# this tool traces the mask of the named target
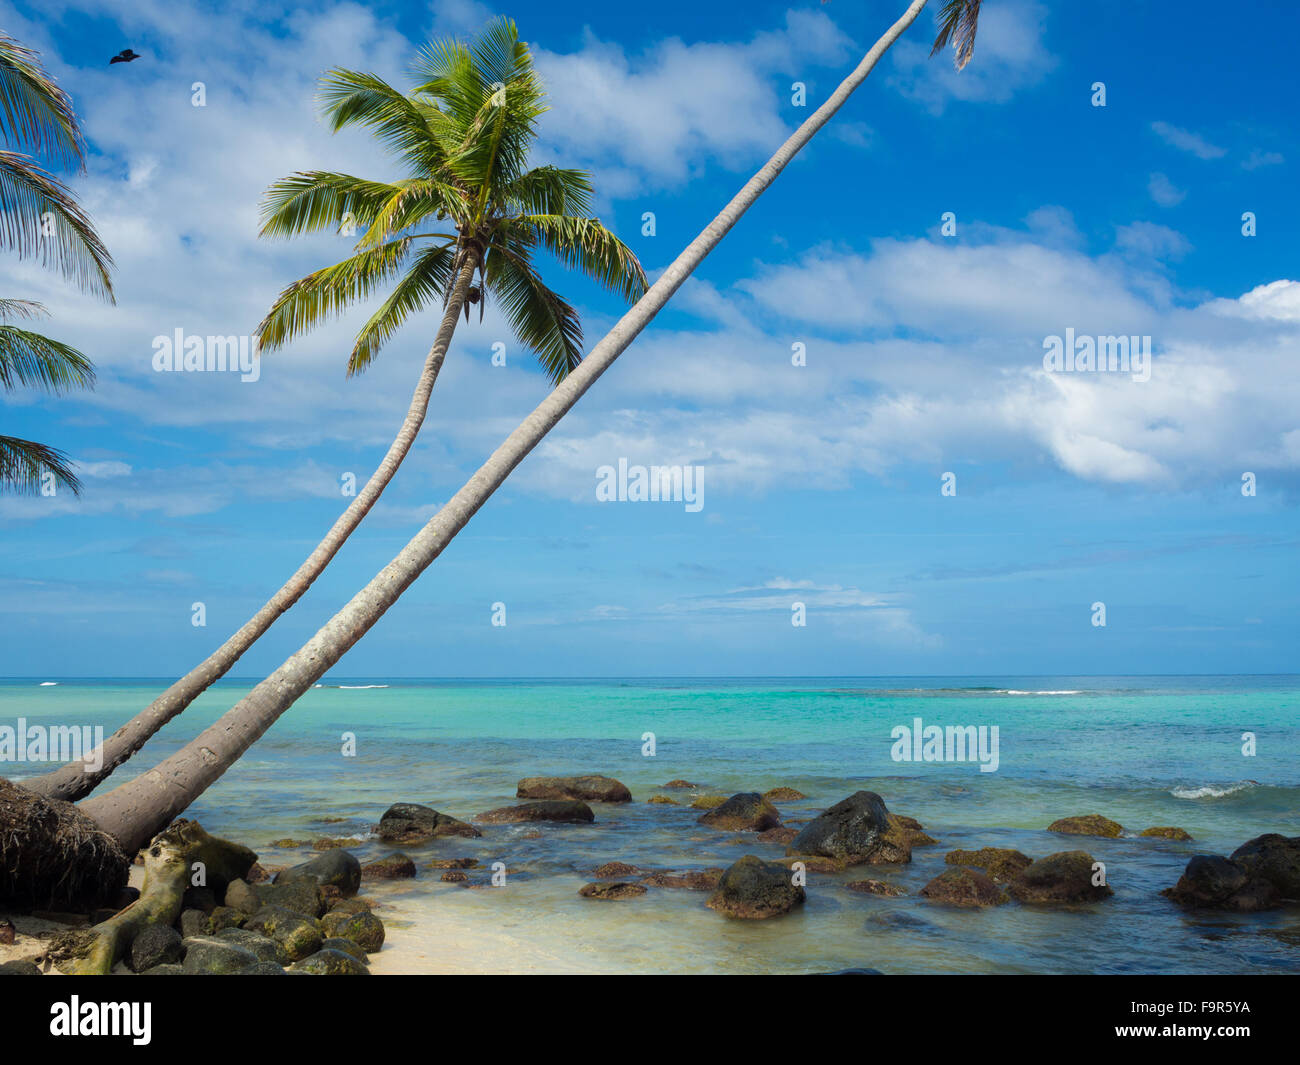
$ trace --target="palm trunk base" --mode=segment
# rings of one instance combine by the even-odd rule
[[[112,918],[97,925],[74,946],[72,972],[78,975],[107,975],[116,961],[126,954],[136,937],[151,925],[173,926],[180,916],[185,892],[195,881],[197,871],[202,870],[203,883],[222,895],[231,880],[245,877],[257,856],[248,848],[209,835],[195,821],[179,820],[154,838],[144,853],[145,877],[140,897]]]
[[[71,803],[45,798],[0,777],[0,905],[20,910],[40,909],[85,912],[116,899],[127,884],[130,859],[117,841]]]

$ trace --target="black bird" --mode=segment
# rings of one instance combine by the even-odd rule
[[[138,54],[134,53],[132,49],[127,48],[110,59],[110,65],[121,62],[128,63],[140,57]]]

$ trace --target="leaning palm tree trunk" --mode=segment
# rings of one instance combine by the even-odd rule
[[[456,494],[377,576],[373,579],[306,644],[190,744],[135,779],[82,804],[81,809],[131,853],[184,810],[215,781],[304,693],[358,641],[433,561],[510,474],[630,344],[799,151],[828,122],[925,6],[925,0],[913,0],[901,18],[883,35],[827,101],[803,123],[562,383],[527,417]]]
[[[456,279],[439,329],[426,360],[402,426],[378,468],[308,558],[259,611],[213,653],[108,738],[102,745],[102,758],[71,762],[52,772],[22,781],[23,786],[45,797],[75,801],[85,796],[142,747],[144,743],[210,686],[228,672],[240,658],[306,591],[331,561],[380,496],[407,455],[425,419],[429,401],[478,265],[475,254],[467,252]],[[86,762],[93,762],[100,767],[92,771]]]

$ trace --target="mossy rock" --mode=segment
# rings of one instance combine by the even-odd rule
[[[927,883],[920,891],[921,896],[933,902],[956,907],[973,908],[1001,905],[1008,901],[1008,895],[988,876],[978,869],[962,866],[947,869]]]
[[[327,937],[322,941],[321,950],[336,950],[350,955],[363,963],[367,963],[367,956],[365,951],[357,942],[341,937]]]
[[[414,861],[408,855],[398,852],[368,863],[361,867],[361,880],[388,879],[407,879],[416,877],[416,869]]]
[[[675,805],[673,806],[681,805],[677,801],[667,796],[655,795],[647,799],[647,803],[652,804]]]
[[[182,938],[174,928],[157,923],[144,927],[131,943],[128,953],[128,963],[133,972],[140,973],[163,964],[179,963],[183,953]]]
[[[293,966],[293,972],[315,975],[368,975],[369,971],[365,964],[348,954],[341,951],[330,949],[322,949]]]
[[[367,911],[348,913],[333,911],[325,915],[320,924],[328,937],[344,938],[356,943],[367,953],[375,953],[381,948],[385,939],[385,929],[381,920]]]
[[[183,940],[185,954],[182,967],[186,974],[215,975],[232,974],[261,960],[251,951],[239,945],[213,937],[194,937]]]
[[[762,797],[771,803],[800,801],[808,798],[805,794],[793,788],[783,786],[779,786],[764,792]]]
[[[756,856],[748,855],[741,858],[724,872],[717,889],[707,902],[709,908],[735,919],[768,919],[786,914],[807,900],[804,888],[795,884],[789,870],[779,863],[766,861]]]
[[[945,863],[950,865],[979,868],[996,883],[1003,883],[1012,879],[1032,863],[1032,859],[1015,849],[1005,848],[985,847],[978,850],[954,850],[945,855]]]
[[[1174,826],[1157,826],[1142,830],[1139,834],[1142,837],[1148,837],[1179,841],[1192,841],[1193,837],[1184,829]]]
[[[700,809],[711,810],[721,806],[728,800],[728,797],[720,795],[703,795],[695,798],[690,804],[691,808]]]
[[[623,900],[645,895],[648,890],[644,884],[621,881],[612,882],[602,881],[585,884],[579,891],[579,895],[585,898],[604,900]]]
[[[1106,838],[1119,838],[1123,832],[1123,828],[1119,823],[1097,814],[1089,814],[1059,819],[1048,826],[1048,830],[1061,834],[1082,835]]]
[[[270,961],[281,967],[289,961],[285,948],[277,941],[263,934],[239,928],[228,928],[216,934],[217,939],[235,944],[255,954],[260,961]]]
[[[320,924],[315,920],[293,911],[274,906],[266,906],[245,923],[245,930],[257,932],[276,941],[283,949],[285,959],[290,962],[305,958],[319,950],[322,937]]]
[[[1114,892],[1108,884],[1094,884],[1093,866],[1097,864],[1091,855],[1081,850],[1051,854],[1030,864],[1009,883],[1008,888],[1012,897],[1023,903],[1046,904],[1096,902],[1111,896]]]

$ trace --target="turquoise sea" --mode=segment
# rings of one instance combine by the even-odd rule
[[[310,848],[276,850],[269,845],[280,838],[363,837],[362,861],[391,850],[366,834],[387,806],[399,800],[427,804],[461,819],[513,801],[521,777],[603,772],[628,784],[634,803],[596,807],[591,826],[486,826],[481,840],[442,840],[408,850],[421,870],[417,880],[379,888],[393,905],[392,941],[408,935],[432,942],[443,924],[487,923],[572,968],[591,971],[811,973],[866,966],[886,972],[1280,973],[1300,971],[1300,910],[1245,915],[1185,914],[1160,897],[1193,853],[1227,853],[1261,832],[1300,835],[1300,676],[1208,677],[933,677],[752,679],[444,680],[330,679],[310,692],[189,811],[205,828],[258,848],[266,865],[308,858]],[[792,786],[809,798],[779,807],[787,823],[799,823],[860,788],[878,791],[893,812],[918,818],[941,845],[916,849],[911,865],[858,867],[841,874],[809,874],[808,903],[799,913],[766,922],[732,922],[705,908],[703,893],[658,889],[626,902],[591,901],[577,896],[594,867],[610,860],[672,871],[726,865],[747,852],[776,858],[785,848],[699,826],[687,792],[660,788],[679,777],[714,795]],[[938,908],[915,893],[943,868],[944,852],[983,846],[1016,847],[1032,857],[1082,847],[1104,862],[1115,897],[1094,905],[1059,910],[1009,905],[979,912]],[[167,685],[163,680],[64,680],[42,677],[0,681],[0,724],[101,725],[109,733]],[[998,727],[998,769],[982,773],[977,763],[895,762],[891,730],[919,719],[926,725]],[[118,774],[139,771],[171,753],[248,691],[247,683],[226,681],[213,688]],[[506,864],[506,888],[472,890],[439,881],[430,859],[462,856]],[[1057,817],[1097,812],[1126,826],[1126,835],[1115,840],[1060,836],[1044,830]],[[906,889],[900,899],[858,895],[842,885],[870,875]],[[1195,843],[1138,838],[1137,831],[1157,824],[1185,827]],[[0,772],[18,780],[37,767],[3,764]],[[356,734],[356,756],[342,756],[344,733]],[[684,805],[647,804],[653,794],[668,794]],[[1254,734],[1255,754],[1243,754],[1244,733]],[[480,968],[509,971],[509,957]],[[551,966],[531,956],[520,968]]]

